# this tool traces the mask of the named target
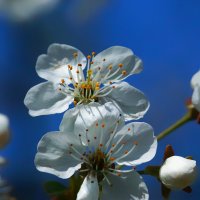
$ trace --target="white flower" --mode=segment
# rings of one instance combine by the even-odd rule
[[[0,148],[3,148],[8,142],[10,138],[9,129],[9,121],[8,117],[2,114],[0,114]]]
[[[160,179],[165,186],[170,189],[178,190],[179,189],[183,189],[188,186],[189,186],[193,183],[196,178],[197,174],[196,161],[188,159],[178,156],[173,156],[166,159],[166,160],[163,165],[162,165],[159,173]]]
[[[192,77],[191,84],[194,91],[193,92],[192,99],[192,103],[199,112],[200,110],[200,71],[199,71]]]
[[[10,17],[15,20],[26,20],[45,10],[50,8],[54,6],[58,1],[59,0],[1,0],[0,4],[0,8],[4,13]]]
[[[30,115],[34,116],[51,114],[63,112],[68,109],[69,105],[74,101],[75,104],[87,104],[91,102],[98,102],[103,105],[106,102],[113,102],[117,107],[121,109],[127,120],[137,119],[142,117],[145,114],[149,107],[149,103],[148,101],[142,92],[125,82],[120,81],[133,74],[138,73],[142,70],[142,61],[137,57],[133,53],[130,49],[119,46],[114,46],[103,51],[95,56],[94,52],[86,58],[78,49],[68,45],[52,44],[49,48],[47,54],[39,56],[36,66],[36,70],[39,76],[49,81],[37,85],[30,89],[26,95],[24,103],[29,109]],[[84,75],[83,69],[87,66],[86,77]]]
[[[43,136],[38,145],[38,151],[35,158],[35,164],[38,170],[44,172],[52,174],[64,179],[70,178],[76,172],[85,177],[77,196],[77,200],[97,200],[99,192],[99,184],[102,184],[103,189],[102,196],[102,200],[113,199],[120,200],[124,199],[141,200],[147,200],[149,196],[147,188],[141,177],[135,170],[135,166],[146,162],[152,159],[156,153],[157,141],[154,136],[152,127],[145,123],[140,122],[124,125],[124,121],[123,117],[112,103],[110,102],[103,105],[96,103],[90,103],[90,105],[80,106],[80,110],[76,112],[70,111],[66,112],[62,123],[60,127],[61,132],[50,132]],[[71,114],[76,116],[71,116]]]

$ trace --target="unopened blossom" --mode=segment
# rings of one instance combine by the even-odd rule
[[[52,174],[64,179],[70,178],[76,172],[83,177],[83,182],[77,195],[77,200],[98,200],[99,194],[99,186],[102,185],[101,200],[114,199],[118,200],[127,199],[134,199],[147,200],[149,197],[147,188],[141,176],[136,172],[135,167],[140,164],[150,161],[155,155],[157,146],[157,141],[154,136],[152,127],[146,123],[140,122],[136,122],[125,125],[123,117],[113,104],[109,102],[102,105],[94,103],[80,107],[79,112],[66,112],[62,123],[58,132],[50,132],[43,136],[38,145],[38,151],[35,158],[35,164],[38,170],[44,172]],[[71,116],[72,113],[77,116]]]
[[[97,102],[101,104],[108,102],[112,102],[120,110],[127,120],[137,119],[143,117],[149,107],[149,103],[144,94],[140,91],[122,80],[133,74],[139,73],[142,69],[142,61],[137,57],[133,53],[130,49],[120,46],[114,46],[107,49],[96,55],[94,51],[86,58],[81,51],[69,45],[53,44],[48,48],[47,54],[39,56],[36,66],[36,70],[39,76],[47,80],[47,81],[39,84],[31,88],[28,92],[23,103],[28,107],[30,115],[35,116],[65,112],[73,101],[75,105],[85,105],[91,102]]]
[[[0,0],[0,11],[5,13],[6,15],[14,20],[20,21],[23,20],[27,20],[39,13],[48,9],[54,6],[59,1],[57,0]]]
[[[191,80],[191,85],[193,89],[192,102],[192,103],[199,112],[200,112],[200,71],[199,71],[195,74],[194,75]]]
[[[9,127],[9,120],[7,116],[3,114],[0,114],[0,148],[6,147],[5,146],[8,142],[10,138]]]
[[[186,187],[191,185],[193,183],[197,176],[197,172],[196,161],[188,159],[178,156],[172,156],[168,158],[167,158],[163,165],[161,166],[159,174],[160,178],[160,179],[162,182],[167,188],[177,190],[186,188]]]

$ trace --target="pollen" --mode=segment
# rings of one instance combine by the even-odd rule
[[[96,52],[92,52],[92,56],[95,56],[96,54]]]
[[[108,68],[110,70],[112,70],[113,66],[111,65],[109,65]]]
[[[91,59],[91,56],[89,55],[88,54],[87,59]]]
[[[79,63],[78,66],[82,67],[81,66],[83,65]]]
[[[79,74],[79,70],[77,70],[76,73]]]
[[[99,144],[100,147],[103,147],[103,144]]]
[[[98,127],[98,123],[96,123],[96,127]]]
[[[123,70],[122,73],[124,75],[128,74],[127,73],[126,70]]]
[[[75,106],[77,105],[77,101],[73,100],[75,101],[73,102]]]
[[[118,65],[121,69],[123,66],[123,64],[121,63]]]
[[[110,161],[114,161],[115,159],[116,158],[112,157],[111,156]]]
[[[117,88],[115,87],[117,86],[112,86],[113,89]]]
[[[71,70],[74,68],[70,65],[68,65],[68,69]]]
[[[102,128],[105,128],[105,124],[102,124]]]
[[[90,61],[90,64],[94,64],[93,60],[91,63]]]
[[[78,53],[76,52],[74,53],[73,54],[73,55],[75,59],[78,55]]]
[[[100,85],[100,83],[98,81],[96,84],[96,87],[99,87]]]
[[[128,151],[125,151],[124,154],[128,154]]]
[[[128,128],[128,132],[129,131],[132,129]]]

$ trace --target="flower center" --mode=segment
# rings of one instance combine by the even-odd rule
[[[94,153],[86,155],[85,155],[88,159],[89,163],[83,163],[80,170],[81,175],[85,176],[89,173],[95,173],[97,176],[98,182],[100,182],[104,179],[105,175],[104,173],[111,169],[115,169],[115,165],[114,163],[110,163],[107,155],[99,149],[97,149]]]
[[[127,74],[126,70],[123,70],[123,64],[119,63],[117,69],[113,69],[113,68],[112,64],[110,64],[106,67],[98,67],[98,69],[94,74],[91,69],[91,65],[95,64],[94,63],[92,59],[95,57],[95,52],[92,52],[92,56],[87,56],[87,64],[86,66],[87,70],[86,75],[86,79],[82,68],[82,64],[78,63],[76,66],[68,65],[68,69],[69,79],[71,83],[67,84],[63,78],[60,83],[59,91],[67,95],[73,96],[74,100],[74,105],[82,104],[87,104],[91,102],[97,102],[101,96],[102,97],[106,96],[113,91],[114,88],[115,90],[115,86],[109,87],[109,85],[112,85],[114,80],[114,82]],[[108,85],[103,85],[105,81],[110,79],[114,77],[112,81],[108,81]],[[79,53],[75,53],[74,55],[74,59],[77,59]],[[103,62],[106,62],[106,59],[103,59]],[[102,70],[104,71],[102,77]],[[75,69],[76,71],[73,70]]]

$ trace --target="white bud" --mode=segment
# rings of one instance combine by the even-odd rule
[[[197,86],[200,86],[200,71],[199,71],[195,74],[194,74],[191,80],[191,85],[193,89]]]
[[[196,109],[200,112],[200,71],[199,71],[195,74],[194,74],[191,80],[191,85],[193,89],[192,102],[192,103]]]
[[[10,138],[9,127],[9,121],[8,117],[2,114],[0,114],[0,148],[3,148],[8,142]]]
[[[188,159],[178,156],[172,156],[167,159],[161,167],[159,173],[160,179],[165,186],[170,189],[179,190],[191,185],[193,183],[197,176],[197,172],[196,161]]]

